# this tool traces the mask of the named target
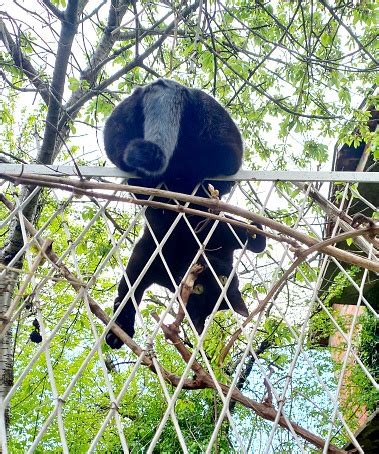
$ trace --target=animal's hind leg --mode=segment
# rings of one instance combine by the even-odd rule
[[[118,287],[118,295],[115,300],[114,305],[114,312],[116,311],[138,279],[142,271],[152,254],[154,249],[151,236],[145,231],[143,236],[136,245],[129,260],[125,273],[128,278],[129,284],[123,275]],[[117,324],[132,338],[135,331],[134,327],[136,311],[133,301],[133,296],[136,306],[140,304],[144,292],[153,282],[153,277],[152,268],[150,267],[137,285],[134,290],[128,298],[124,306],[116,320]],[[120,348],[123,343],[111,330],[106,337],[106,341],[111,348],[116,349]]]

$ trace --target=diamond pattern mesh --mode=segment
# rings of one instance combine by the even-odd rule
[[[357,199],[367,217],[378,213],[376,206],[348,184],[335,186],[331,203],[327,196],[327,185],[243,181],[236,184],[225,201],[238,208],[264,217],[311,239],[307,244],[266,222],[267,246],[263,252],[254,255],[239,239],[232,223],[227,227],[240,243],[234,254],[233,265],[221,283],[207,246],[225,213],[212,212],[220,220],[210,220],[211,225],[204,241],[200,241],[183,201],[171,227],[160,241],[151,228],[155,245],[138,280],[132,284],[114,316],[112,309],[118,283],[123,275],[128,283],[125,267],[145,224],[149,227],[144,206],[124,202],[122,197],[134,197],[114,186],[94,188],[90,194],[78,196],[57,187],[43,190],[40,196],[38,224],[32,226],[25,218],[14,186],[4,182],[3,193],[9,207],[1,206],[1,230],[3,238],[14,221],[18,220],[24,244],[2,270],[2,296],[8,308],[2,321],[1,335],[4,342],[12,332],[14,381],[1,403],[0,423],[4,452],[58,452],[311,452],[316,448],[337,452],[350,444],[363,453],[362,441],[354,435],[373,411],[378,390],[377,371],[367,340],[377,334],[378,269],[377,240],[361,235],[339,242],[339,249],[331,248],[332,240],[321,250],[317,245],[323,240],[353,230],[349,225]],[[217,295],[202,333],[197,331],[185,307],[185,286],[176,282],[164,254],[164,246],[177,224],[184,221],[199,246],[190,265],[201,261],[206,272],[218,283]],[[118,350],[111,350],[103,341],[118,314],[129,298],[134,301],[136,316],[134,338],[123,337],[127,344]],[[137,306],[134,291],[156,257],[160,257],[174,291],[155,284],[144,293],[141,305]],[[239,280],[239,289],[250,314],[247,319],[234,311],[228,292],[236,275]],[[184,320],[178,327],[174,322],[179,309],[184,311]],[[191,265],[181,279],[187,286],[192,269]],[[187,244],[177,244],[177,254],[183,254]],[[16,267],[19,257],[24,257],[22,270]],[[17,283],[12,294],[7,291],[15,279]],[[357,259],[351,264],[345,260],[353,254]],[[196,277],[188,290],[194,292]],[[316,244],[310,254],[311,241]]]

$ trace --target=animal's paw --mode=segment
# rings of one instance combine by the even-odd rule
[[[120,349],[124,343],[121,339],[111,331],[110,330],[106,336],[106,343],[113,349]],[[124,325],[119,322],[116,324],[119,325],[122,330],[132,338],[134,335],[134,331],[135,333],[134,327],[130,324],[128,323]]]
[[[113,332],[109,332],[106,336],[106,343],[113,349],[119,349],[122,347],[123,343]]]
[[[116,320],[115,324],[119,326],[122,330],[132,338],[135,332],[134,326],[135,318],[135,312],[127,305],[121,312]],[[120,349],[124,343],[116,334],[111,331],[109,331],[106,336],[106,343],[113,349]],[[119,306],[121,301],[119,297],[116,297],[114,304],[114,311],[116,311]]]

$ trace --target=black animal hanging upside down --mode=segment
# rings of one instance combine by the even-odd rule
[[[144,178],[131,182],[135,184],[149,186],[164,182],[169,190],[191,194],[194,187],[206,177],[234,174],[240,168],[243,149],[240,133],[226,110],[211,97],[200,90],[190,89],[172,81],[158,80],[152,84],[135,90],[133,94],[117,106],[105,125],[104,136],[105,146],[108,156],[116,166],[126,171],[133,171]],[[156,250],[156,244],[149,228],[145,226],[143,235],[134,248],[125,272],[133,289],[116,321],[127,334],[134,336],[135,309],[132,294],[138,306],[146,289],[154,283],[173,291],[186,274],[199,249],[199,241],[202,245],[214,222],[209,222],[194,236],[184,218],[181,218],[162,248],[162,254],[172,275],[171,279],[159,253],[141,276],[145,266]],[[233,252],[247,242],[247,249],[254,252],[263,252],[266,243],[264,235],[251,236],[242,227],[233,227],[235,233],[224,223],[219,223],[203,251],[215,273],[208,267],[198,276],[195,288],[188,301],[187,310],[197,331],[202,332],[206,318],[212,311],[233,268]],[[157,241],[161,241],[178,215],[172,211],[148,208],[146,212],[146,218]],[[235,312],[246,316],[248,312],[238,287],[238,278],[234,274],[226,294]],[[114,306],[115,311],[128,294],[130,286],[122,276]],[[112,348],[120,348],[123,342],[110,331],[105,339]],[[222,195],[228,192],[231,186],[229,182],[213,183]],[[197,216],[187,216],[188,221],[194,230],[204,218]],[[219,306],[220,310],[229,308],[225,300]],[[206,196],[204,190],[200,188],[197,195]],[[206,211],[205,207],[195,206],[200,210]],[[197,261],[205,263],[204,256]]]

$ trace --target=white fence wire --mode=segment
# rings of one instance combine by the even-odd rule
[[[224,214],[211,209],[207,233],[201,241],[189,201],[174,204],[178,210],[166,232],[159,237],[146,216],[147,207],[124,202],[134,196],[114,184],[121,175],[117,169],[80,168],[81,188],[70,186],[78,169],[35,166],[1,166],[2,190],[0,227],[3,240],[16,224],[22,241],[21,247],[7,258],[1,272],[0,368],[3,376],[11,370],[15,377],[2,389],[0,405],[0,429],[2,452],[312,452],[340,452],[352,448],[364,453],[366,443],[354,434],[366,424],[378,398],[378,364],[366,341],[377,335],[379,244],[374,234],[357,235],[351,224],[358,202],[365,221],[378,233],[375,221],[379,213],[375,201],[360,196],[358,183],[372,185],[374,195],[379,186],[378,173],[258,173],[240,173],[226,201],[241,214],[248,212],[265,217],[266,249],[254,255],[240,240],[236,224],[228,224],[227,230],[239,244],[227,273],[221,281],[209,247]],[[184,305],[189,273],[200,260],[205,267],[189,287],[193,298],[203,273],[209,286],[217,283],[203,332],[198,332]],[[177,270],[171,269],[165,246],[181,224],[186,226],[197,246],[182,285],[176,281]],[[135,335],[119,350],[111,350],[103,341],[126,303],[136,308]],[[132,281],[124,270],[145,224],[155,243],[138,278]],[[169,279],[168,290],[157,285],[150,286],[138,307],[135,293],[148,271],[159,259]],[[234,311],[235,303],[229,296],[236,279],[250,314],[247,319]],[[38,192],[38,222],[33,226],[24,216],[24,210]],[[118,283],[123,276],[128,289],[114,315],[112,309]],[[22,204],[19,200],[20,189],[12,183],[33,183],[38,184]],[[352,239],[344,239],[333,249],[333,238],[345,232],[353,232]],[[85,186],[99,177],[107,178],[108,186]],[[179,264],[188,244],[176,244]],[[176,316],[183,309],[184,321],[178,326]],[[56,185],[43,176],[59,175]],[[12,353],[10,362],[6,352],[10,344]]]

